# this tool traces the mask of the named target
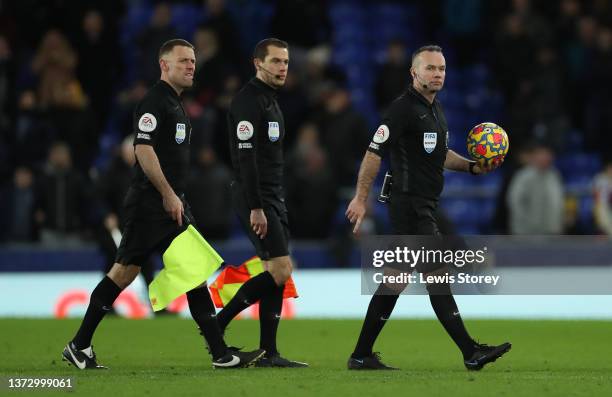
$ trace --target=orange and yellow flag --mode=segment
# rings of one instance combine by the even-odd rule
[[[213,283],[209,287],[214,304],[218,308],[222,308],[233,298],[240,287],[248,280],[264,271],[263,264],[260,258],[255,256],[238,266],[226,266]],[[298,296],[296,288],[293,279],[290,277],[285,284],[283,298],[297,298]]]

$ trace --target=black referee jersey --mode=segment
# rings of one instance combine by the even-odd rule
[[[242,88],[232,101],[227,117],[230,152],[236,180],[244,192],[249,209],[263,208],[263,200],[284,201],[282,190],[283,170],[284,165],[283,146],[285,135],[285,126],[283,116],[276,99],[276,90],[254,77]]]
[[[174,238],[193,222],[189,206],[184,197],[184,193],[189,167],[190,154],[191,124],[182,104],[179,96],[169,84],[160,80],[150,90],[136,108],[134,114],[134,130],[135,136],[134,145],[143,144],[152,146],[158,158],[162,172],[177,196],[184,202],[184,222],[180,227],[164,209],[161,195],[147,177],[139,162],[135,164],[136,171],[125,199],[124,206],[126,219],[122,234],[122,239],[117,251],[116,262],[121,264],[142,266],[152,253],[157,250],[164,251]]]
[[[382,157],[389,151],[390,157],[390,164],[393,176],[393,195],[402,194],[424,198],[437,201],[443,188],[444,179],[443,175],[444,165],[448,148],[448,126],[441,105],[436,98],[432,104],[411,86],[406,92],[392,103],[383,118],[382,123],[377,129],[367,150]]]
[[[189,170],[190,154],[190,144],[192,128],[179,96],[169,84],[160,79],[149,91],[137,106],[134,113],[133,125],[135,137],[134,145],[143,144],[152,146],[158,158],[163,174],[176,194],[181,198],[185,190]],[[137,161],[135,165],[136,171],[126,198],[127,207],[137,206],[143,211],[147,211],[155,213],[162,217],[170,217],[163,208],[161,195],[152,184]]]

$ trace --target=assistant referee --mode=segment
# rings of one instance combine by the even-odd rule
[[[443,169],[481,174],[488,172],[497,167],[498,163],[486,169],[448,149],[448,127],[441,103],[434,97],[443,87],[446,70],[446,63],[440,47],[432,45],[419,48],[413,54],[411,72],[413,83],[404,94],[392,103],[373,137],[360,168],[355,196],[349,205],[346,214],[349,220],[355,224],[354,232],[358,231],[366,210],[366,201],[373,182],[379,170],[382,156],[389,151],[393,181],[389,213],[394,233],[400,235],[420,235],[441,236],[434,215],[444,183]],[[469,370],[479,370],[486,364],[495,360],[511,348],[508,342],[495,347],[479,344],[472,339],[465,328],[448,283],[427,284],[431,304],[439,320],[463,354],[464,364]],[[395,369],[382,363],[378,354],[371,352],[374,342],[392,313],[400,292],[381,283],[370,303],[356,347],[348,362],[348,369]],[[445,269],[439,264],[425,267],[417,266],[417,271],[427,274],[443,273]]]
[[[180,98],[182,91],[192,86],[195,69],[194,47],[186,40],[174,39],[163,44],[159,51],[160,79],[137,106],[134,115],[136,172],[125,199],[125,224],[115,263],[107,275],[92,292],[89,305],[79,330],[63,351],[63,359],[80,369],[96,369],[107,368],[98,364],[91,342],[95,330],[118,296],[137,276],[145,260],[155,251],[165,251],[175,237],[182,233],[194,220],[184,196],[189,165],[192,128]],[[264,351],[242,352],[226,346],[217,322],[213,303],[204,284],[186,293],[191,314],[203,333],[213,357],[213,367],[218,368],[243,367],[263,356]],[[125,334],[126,339],[138,336]]]
[[[283,170],[284,166],[283,145],[286,133],[283,115],[276,99],[276,91],[285,84],[289,63],[289,50],[287,42],[273,38],[269,38],[259,42],[254,49],[253,60],[256,74],[233,99],[227,117],[230,149],[235,178],[231,185],[233,204],[243,227],[264,265],[265,271],[244,283],[233,298],[218,315],[219,325],[223,331],[232,319],[243,310],[255,302],[260,301],[259,311],[260,331],[260,348],[266,350],[265,356],[255,364],[260,367],[308,367],[306,363],[290,360],[281,356],[277,348],[276,339],[282,308],[284,286],[293,271],[288,249],[289,237],[288,218],[283,187]]]

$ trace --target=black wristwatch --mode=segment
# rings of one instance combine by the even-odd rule
[[[475,162],[470,162],[469,165],[469,173],[472,175],[480,175],[476,173],[474,171],[474,167],[475,167],[477,163]]]

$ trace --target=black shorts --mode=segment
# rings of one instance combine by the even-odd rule
[[[402,235],[426,235],[441,236],[434,214],[437,208],[438,202],[434,200],[416,196],[408,195],[395,194],[389,206],[389,213],[392,227],[395,234]]]
[[[236,182],[232,182],[231,187],[232,201],[240,222],[245,232],[255,248],[257,256],[264,260],[289,255],[288,245],[289,239],[289,232],[288,213],[284,202],[278,199],[272,198],[263,198],[263,210],[267,220],[267,233],[265,239],[260,239],[253,230],[250,224],[250,209],[247,204],[244,192],[240,184]]]
[[[401,235],[407,235],[430,236],[434,237],[441,243],[437,244],[434,239],[426,240],[429,246],[425,248],[432,249],[437,248],[444,249],[442,235],[439,230],[434,214],[437,208],[438,202],[435,200],[410,195],[394,194],[389,207],[389,213],[392,227],[394,234]],[[416,268],[420,273],[428,273],[446,266],[443,263],[419,263]]]
[[[183,223],[180,227],[177,222],[171,219],[168,215],[161,217],[159,211],[151,212],[143,210],[142,206],[130,205],[126,206],[126,213],[121,242],[117,250],[115,262],[124,265],[131,265],[142,266],[153,252],[162,252],[166,250],[174,238],[184,231],[190,223],[196,225],[188,204],[183,199],[184,211]]]

